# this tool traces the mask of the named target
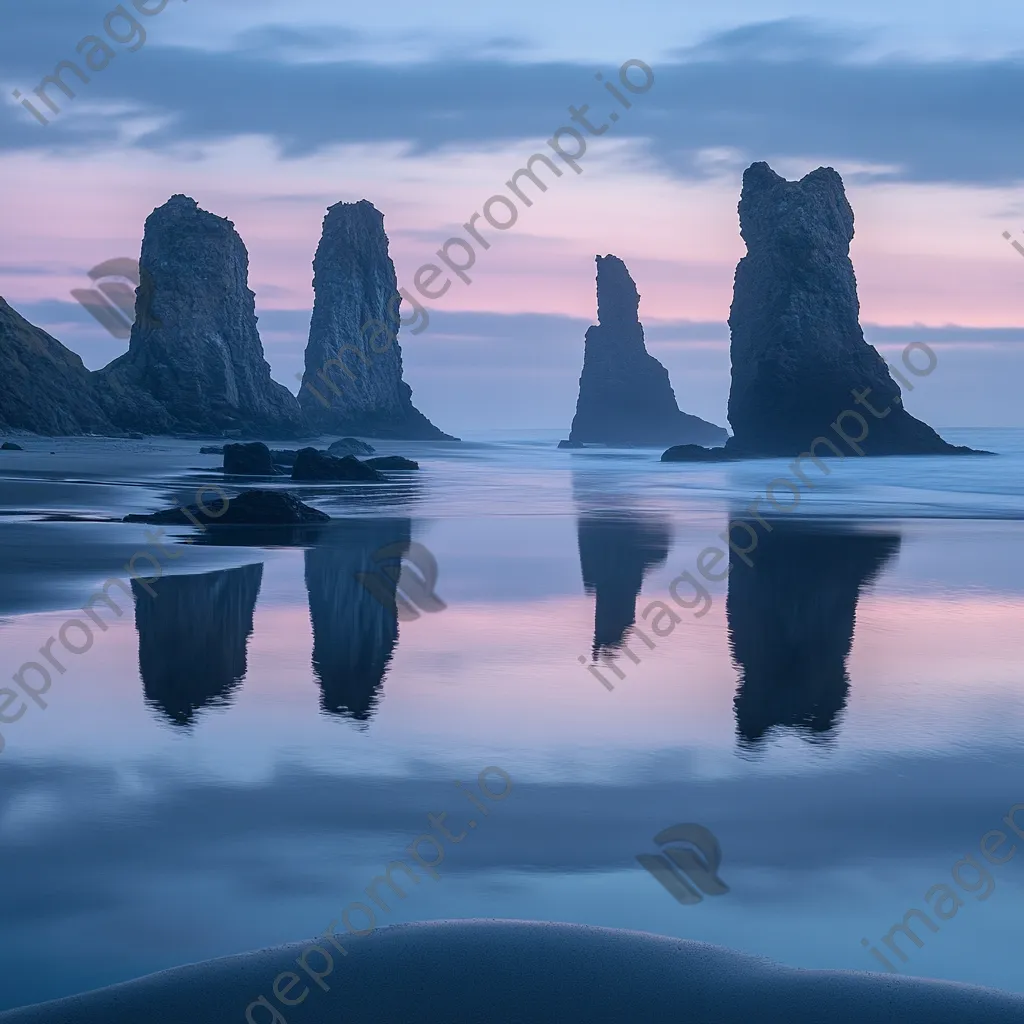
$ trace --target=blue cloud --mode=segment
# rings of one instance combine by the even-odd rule
[[[744,161],[789,156],[895,167],[894,177],[910,181],[1009,182],[1020,178],[1024,155],[1016,98],[1024,92],[1024,59],[929,61],[855,59],[867,39],[794,20],[734,28],[655,66],[656,85],[624,114],[607,137],[650,138],[649,156],[678,177],[696,177],[708,173],[696,156],[708,148],[728,148]],[[80,97],[164,116],[164,122],[131,144],[152,149],[254,134],[270,138],[286,156],[302,156],[335,144],[405,141],[418,153],[530,138],[543,140],[568,121],[568,105],[592,103],[596,120],[615,105],[594,78],[595,68],[567,62],[528,63],[509,58],[517,51],[507,46],[500,59],[456,57],[389,65],[361,60],[290,60],[284,55],[301,51],[307,59],[318,32],[297,29],[267,30],[243,36],[238,48],[227,53],[149,45],[139,53],[122,52],[79,90]],[[13,102],[0,110],[0,151],[44,147],[92,150],[117,143],[121,113],[89,114],[61,97],[68,110],[45,128]],[[38,32],[28,34],[25,45],[10,31],[0,43],[0,57],[28,93],[62,56],[49,34],[43,47]],[[333,28],[322,43],[349,37]]]

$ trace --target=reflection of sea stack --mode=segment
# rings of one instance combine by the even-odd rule
[[[848,409],[842,428],[853,438],[864,432],[858,417],[868,426],[861,445],[866,455],[955,453],[970,451],[947,444],[930,427],[908,414],[902,406],[901,391],[879,353],[865,341],[860,325],[856,280],[849,252],[855,221],[840,175],[832,168],[819,168],[796,182],[784,180],[764,162],[751,165],[744,174],[738,217],[747,252],[737,266],[730,318],[732,377],[728,416],[734,433],[727,447],[737,455],[796,457],[818,437],[840,443],[831,425]],[[911,361],[924,374],[935,364],[923,345]],[[914,388],[915,372],[903,365],[898,370],[907,388]]]
[[[313,263],[315,300],[305,358],[305,370],[299,400],[308,421],[324,433],[417,440],[451,440],[412,405],[410,386],[403,381],[402,356],[398,340],[400,299],[395,269],[389,254],[382,214],[367,200],[352,203],[338,203],[329,208],[323,222],[323,233]]]
[[[139,636],[139,661],[146,703],[160,709],[173,724],[190,725],[198,708],[226,705],[246,672],[246,643],[253,630],[253,615],[262,580],[262,563],[205,574],[166,576],[152,583],[151,593],[146,584],[133,580],[136,626]]]
[[[286,388],[272,380],[257,328],[254,293],[248,288],[248,254],[231,221],[202,210],[193,199],[177,194],[147,217],[140,261],[141,283],[136,300],[136,315],[128,351],[95,375],[110,418],[121,427],[148,433],[240,431],[266,437],[291,437],[304,433],[298,402]]]
[[[813,734],[828,734],[846,703],[849,686],[846,664],[853,640],[856,608],[861,589],[872,583],[900,547],[899,535],[860,533],[834,528],[828,529],[770,520],[771,532],[763,534],[750,556],[751,566],[733,552],[731,557],[726,611],[731,645],[741,676],[735,703],[738,734],[745,743],[758,743],[773,726],[795,727]]]
[[[347,519],[339,522],[329,539],[305,551],[305,574],[313,633],[313,667],[322,691],[321,706],[326,711],[365,721],[372,716],[379,699],[379,693],[398,638],[398,618],[395,604],[397,582],[382,571],[374,556],[380,549],[397,544],[407,548],[411,538],[411,522],[407,519],[385,519],[367,520]],[[371,578],[371,587],[358,578],[362,573]]]
[[[636,515],[628,520],[624,519],[579,515],[577,529],[583,582],[586,593],[595,595],[595,623],[592,655],[595,660],[603,653],[612,654],[621,649],[635,620],[635,605],[646,574],[653,568],[665,562],[671,543],[671,526],[668,521],[659,517]]]
[[[624,263],[615,256],[597,257],[598,326],[590,327],[586,333],[584,362],[578,400],[569,441],[609,444],[672,445],[692,443],[711,446],[725,443],[726,430],[679,410],[666,368],[646,350],[643,328],[638,318],[639,293]]]

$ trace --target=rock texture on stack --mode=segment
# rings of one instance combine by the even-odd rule
[[[248,287],[248,253],[232,222],[200,209],[193,199],[177,194],[147,217],[140,261],[142,284],[137,292],[136,313],[128,351],[96,374],[108,415],[119,426],[151,433],[240,431],[256,436],[291,437],[304,433],[299,405],[288,389],[272,380],[258,332],[253,292]]]
[[[739,210],[741,233],[748,250],[737,266],[730,318],[732,377],[728,416],[734,433],[727,446],[733,455],[794,457],[818,437],[837,438],[831,426],[845,409],[858,411],[869,422],[869,431],[861,446],[867,455],[967,453],[971,450],[949,445],[933,429],[904,411],[900,390],[879,353],[865,341],[860,324],[856,280],[849,254],[855,219],[840,176],[833,168],[819,168],[795,183],[782,178],[764,162],[753,163],[744,174]],[[856,402],[852,392],[870,390],[865,399],[884,416],[877,418]],[[859,431],[852,416],[846,429]]]
[[[624,263],[615,256],[597,257],[598,326],[589,327],[585,337],[585,351],[578,402],[568,441],[621,445],[670,445],[691,443],[711,446],[723,444],[727,436],[725,429],[679,410],[666,368],[646,350],[643,328],[638,316],[639,293]]]
[[[339,203],[329,208],[323,222],[323,233],[313,263],[315,300],[305,358],[305,370],[299,400],[307,419],[319,432],[414,440],[455,440],[437,428],[412,405],[411,388],[402,379],[402,357],[398,339],[400,302],[395,269],[389,254],[382,213],[366,200],[353,203]]]
[[[0,431],[22,430],[50,436],[113,432],[113,427],[94,391],[92,376],[80,358],[47,333],[31,324],[0,297]]]

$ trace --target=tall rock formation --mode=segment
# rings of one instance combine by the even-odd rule
[[[111,432],[114,427],[94,393],[92,376],[80,358],[47,333],[28,322],[0,297],[0,431],[21,430],[47,435],[74,435]]]
[[[732,377],[728,416],[734,433],[727,448],[736,455],[794,457],[820,437],[839,443],[832,425],[849,409],[841,428],[854,437],[863,432],[855,416],[862,416],[869,427],[860,445],[867,455],[959,453],[971,450],[948,445],[933,429],[904,411],[900,389],[879,353],[865,341],[860,325],[856,280],[848,249],[854,233],[854,216],[838,172],[820,167],[795,183],[782,178],[761,161],[745,170],[739,209],[741,233],[748,250],[737,266],[730,318]],[[858,403],[855,391],[876,411]]]
[[[291,392],[271,379],[258,332],[253,292],[248,288],[248,254],[231,221],[204,211],[189,197],[177,194],[147,217],[140,261],[141,282],[136,299],[136,315],[127,352],[96,374],[109,416],[121,427],[152,433],[218,433],[230,430],[263,437],[296,437],[304,433],[299,405]]]
[[[324,219],[322,236],[313,262],[315,298],[299,400],[308,422],[321,432],[409,440],[456,440],[437,428],[412,405],[411,388],[402,379],[402,356],[398,341],[400,300],[395,270],[389,254],[382,213],[366,200],[353,203],[339,203],[329,208]]]
[[[638,316],[639,293],[623,261],[612,255],[597,258],[598,325],[586,330],[585,353],[577,406],[568,441],[610,444],[653,445],[697,444],[711,446],[724,444],[727,436],[725,429],[679,410],[666,368],[646,350],[643,328]]]

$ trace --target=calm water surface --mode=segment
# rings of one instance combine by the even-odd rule
[[[672,603],[670,587],[775,478],[788,472],[783,461],[717,466],[660,465],[654,451],[555,452],[550,440],[477,439],[460,446],[380,445],[422,461],[415,483],[295,489],[343,521],[307,535],[225,534],[183,544],[196,530],[170,529],[163,578],[134,595],[83,655],[67,655],[44,700],[2,731],[7,745],[0,758],[0,876],[3,880],[0,1009],[74,993],[168,967],[316,935],[364,893],[367,884],[442,812],[451,835],[437,874],[377,911],[377,923],[464,917],[514,917],[594,923],[706,940],[807,967],[882,969],[861,941],[874,945],[938,884],[951,887],[937,933],[918,925],[921,947],[901,938],[906,973],[1024,990],[1019,948],[1024,916],[1024,854],[995,867],[979,855],[981,841],[1000,821],[1024,796],[1024,628],[1024,436],[1016,432],[948,432],[950,439],[1003,451],[1001,459],[845,459],[790,513],[768,513],[749,567],[735,555],[728,581],[674,587],[691,611]],[[42,442],[19,463],[4,461],[0,486],[0,668],[7,681],[145,541],[144,528],[94,520],[164,506],[222,478],[194,443]],[[699,822],[719,839],[726,892],[683,906],[637,862],[663,828]],[[420,543],[437,558],[439,607],[400,618],[358,574],[380,574],[376,551]],[[487,765],[508,773],[513,790],[484,816],[464,794]],[[617,667],[600,669],[611,691],[587,670],[594,656]]]

